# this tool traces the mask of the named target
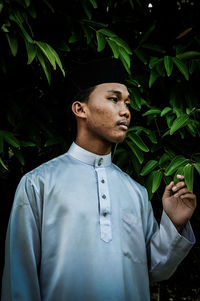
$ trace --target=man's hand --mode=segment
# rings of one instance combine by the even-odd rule
[[[184,176],[180,175],[177,175],[177,178],[180,180],[175,186],[173,181],[168,185],[166,187],[162,198],[163,204],[163,208],[168,216],[170,218],[174,225],[177,229],[180,234],[184,226],[191,217],[196,207],[196,198],[195,194],[194,194],[188,190],[184,181]]]

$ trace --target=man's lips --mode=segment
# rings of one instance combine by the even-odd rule
[[[127,130],[129,126],[129,125],[128,121],[124,120],[125,121],[118,121],[117,124],[120,128]]]

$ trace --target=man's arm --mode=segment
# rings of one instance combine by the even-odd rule
[[[163,212],[159,228],[152,236],[149,242],[148,247],[149,269],[150,279],[154,281],[160,281],[168,279],[175,271],[178,266],[187,255],[195,243],[195,238],[191,226],[189,222],[185,225],[182,231],[182,236],[178,231],[165,212],[164,210]]]
[[[36,195],[33,187],[29,179],[23,177],[17,189],[10,218],[7,232],[5,254],[5,263],[2,286],[2,301],[36,301],[34,300],[40,301],[40,290],[38,276],[38,269],[40,261],[40,245],[39,222],[36,211]]]
[[[172,182],[167,186],[163,195],[163,206],[164,208],[159,229],[156,225],[150,203],[149,201],[147,234],[147,247],[149,263],[149,268],[150,278],[155,281],[159,281],[167,279],[172,275],[180,263],[185,257],[195,243],[195,239],[189,220],[196,206],[196,196],[187,189],[183,180],[184,176],[177,176],[181,181],[176,185],[176,189],[171,189],[174,187],[174,183]],[[180,199],[180,203],[178,203],[178,199]],[[185,202],[184,202],[186,198],[188,200]],[[175,194],[172,193],[176,190]]]
[[[177,175],[177,177],[180,181],[175,186],[173,181],[167,186],[166,186],[162,199],[163,203],[163,207],[166,213],[174,225],[177,229],[178,232],[181,233],[184,226],[190,219],[192,216],[196,207],[196,198],[195,194],[194,194],[188,190],[184,181],[184,176],[182,175]]]

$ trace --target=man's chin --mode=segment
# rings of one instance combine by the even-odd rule
[[[126,136],[122,136],[120,137],[116,137],[115,140],[114,138],[112,142],[115,143],[121,143],[125,140]]]

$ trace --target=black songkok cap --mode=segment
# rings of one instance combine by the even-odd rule
[[[127,73],[121,61],[112,57],[107,58],[92,60],[86,63],[72,63],[67,74],[67,81],[70,86],[71,93],[70,93],[72,97],[81,92],[81,91],[100,84],[112,82],[126,84]]]

